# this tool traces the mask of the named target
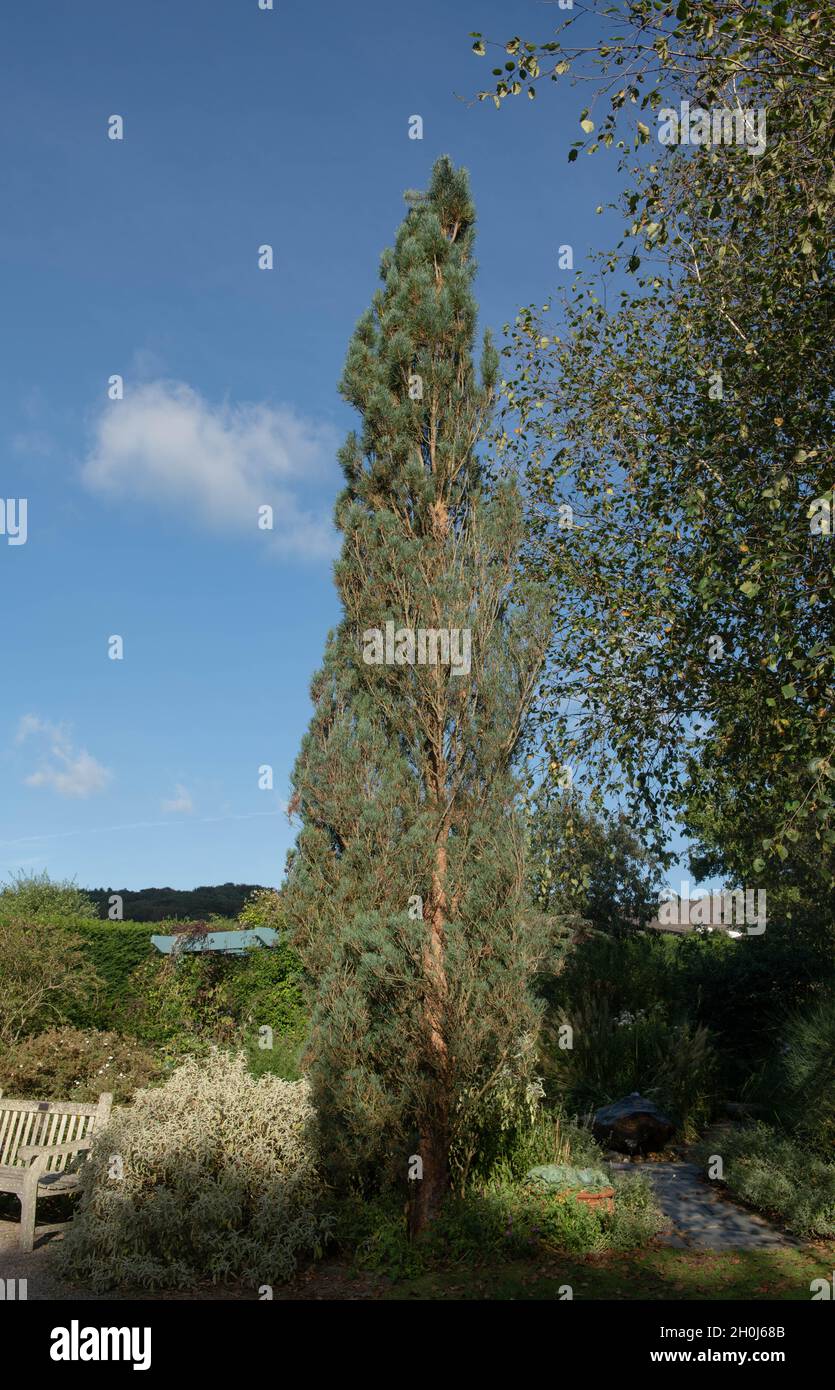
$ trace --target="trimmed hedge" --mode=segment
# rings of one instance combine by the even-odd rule
[[[72,1010],[70,1015],[72,1023],[81,1028],[109,1029],[121,1023],[124,1009],[130,994],[132,973],[142,962],[157,954],[149,938],[158,931],[156,925],[129,921],[115,922],[91,919],[74,923],[74,929],[85,942],[85,950],[102,982],[102,987],[89,1003]]]

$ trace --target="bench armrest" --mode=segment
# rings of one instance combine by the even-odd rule
[[[92,1139],[88,1138],[58,1145],[31,1145],[21,1146],[18,1151],[18,1157],[23,1159],[36,1158],[40,1156],[49,1157],[67,1155],[87,1150],[92,1147]]]

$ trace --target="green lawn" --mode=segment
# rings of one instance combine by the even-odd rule
[[[659,1300],[786,1300],[809,1301],[811,1279],[830,1276],[835,1265],[835,1242],[799,1248],[732,1252],[694,1252],[660,1248],[631,1253],[615,1252],[581,1257],[569,1256],[560,1261],[507,1263],[480,1270],[444,1269],[392,1284],[381,1296],[391,1299],[481,1299],[558,1300],[560,1285],[571,1285],[575,1299]]]

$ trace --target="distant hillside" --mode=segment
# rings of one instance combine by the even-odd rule
[[[188,920],[204,919],[214,914],[230,918],[236,917],[246,901],[261,885],[226,883],[214,886],[199,886],[191,890],[177,890],[167,887],[132,891],[118,888],[102,888],[85,890],[96,905],[102,917],[107,918],[109,897],[118,893],[123,901],[123,919],[144,922],[156,922],[169,918]]]

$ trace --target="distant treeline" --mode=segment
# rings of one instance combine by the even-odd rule
[[[261,885],[226,883],[214,886],[199,886],[191,890],[175,890],[171,888],[149,888],[134,891],[116,888],[102,888],[85,890],[96,905],[101,916],[107,918],[109,898],[115,893],[123,899],[123,919],[141,922],[155,922],[171,918],[186,920],[206,919],[213,914],[230,918],[236,917],[249,897]]]

